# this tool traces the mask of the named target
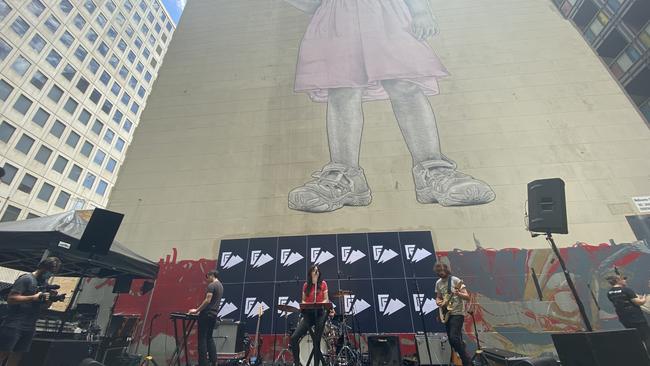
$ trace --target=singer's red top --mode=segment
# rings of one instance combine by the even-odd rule
[[[304,283],[303,288],[303,292],[306,296],[305,297],[305,303],[323,302],[325,299],[325,294],[328,290],[327,283],[322,280],[320,288],[316,294],[316,297],[314,294],[316,287],[315,285],[312,286],[311,291],[307,294],[307,283]]]

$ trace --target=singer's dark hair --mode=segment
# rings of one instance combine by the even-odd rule
[[[307,282],[306,293],[308,293],[311,291],[313,284],[311,275],[314,270],[320,268],[315,264],[311,266],[310,265],[307,275]],[[322,274],[319,269],[319,272],[317,280],[316,292],[317,294],[320,288],[321,288],[322,282]]]
[[[47,258],[43,260],[39,263],[37,268],[40,270],[44,270],[53,272],[57,272],[60,268],[62,263],[60,259],[57,257],[47,257]]]
[[[216,278],[218,274],[218,271],[216,270],[211,270],[207,272],[205,276],[208,277],[208,276],[212,276]]]
[[[434,271],[436,272],[440,269],[444,270],[444,272],[448,275],[452,274],[451,273],[451,270],[450,270],[448,265],[444,263],[438,262],[436,262],[434,266]]]

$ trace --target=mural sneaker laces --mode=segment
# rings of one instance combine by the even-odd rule
[[[344,206],[366,206],[370,204],[371,200],[371,193],[367,183],[366,178],[362,169],[350,167],[342,164],[330,163],[321,170],[312,174],[313,179],[302,186],[294,189],[289,194],[289,208],[296,210],[310,212],[330,212],[338,209]]]
[[[417,201],[424,204],[433,203],[438,203],[443,206],[460,206],[484,204],[493,201],[496,195],[488,184],[456,170],[456,164],[446,160],[432,160],[419,163],[413,167],[413,175],[416,187],[416,195]]]

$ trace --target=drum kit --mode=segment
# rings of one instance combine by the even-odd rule
[[[353,326],[348,325],[348,320],[354,325],[354,299],[349,312],[343,311],[339,314],[332,316],[328,316],[325,323],[320,345],[321,352],[325,360],[325,366],[361,366],[361,353],[357,346],[360,342],[357,339]],[[312,338],[308,334],[299,341],[300,349],[300,363],[304,366],[308,366],[308,362],[311,354],[314,347]],[[290,336],[295,328],[289,328],[288,323],[288,316],[293,313],[299,313],[301,309],[288,305],[277,305],[277,310],[285,313],[285,331],[287,336]],[[280,352],[275,360],[275,364],[290,364],[286,359],[286,355],[291,353],[289,346],[289,337],[286,337],[286,345]],[[348,290],[339,290],[332,295],[333,298],[340,300],[340,309],[345,309],[344,302],[347,296],[353,295],[353,292]],[[352,337],[355,342],[350,342]],[[309,365],[313,365],[312,361]]]

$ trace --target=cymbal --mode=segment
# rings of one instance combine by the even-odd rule
[[[333,295],[334,298],[338,298],[350,295],[354,294],[353,293],[353,292],[349,290],[340,290],[336,292]]]
[[[285,312],[296,313],[301,311],[297,308],[289,305],[278,304],[280,305],[277,305],[277,310],[283,311]]]

